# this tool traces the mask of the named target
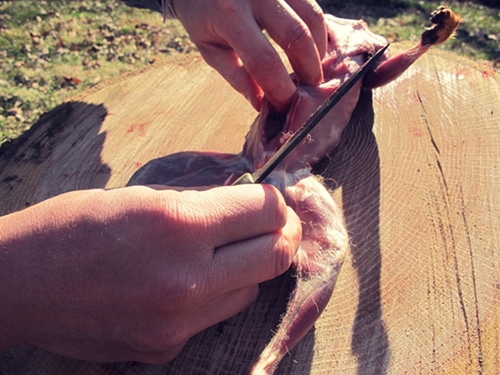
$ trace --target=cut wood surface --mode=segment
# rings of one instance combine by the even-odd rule
[[[496,374],[500,366],[500,272],[500,77],[488,63],[477,63],[437,50],[431,51],[394,82],[371,92],[364,92],[339,148],[317,167],[343,210],[352,245],[331,301],[313,329],[281,363],[277,374]],[[136,169],[152,159],[183,150],[239,151],[256,112],[196,55],[172,58],[144,70],[128,74],[86,92],[43,116],[37,124],[16,142],[0,148],[0,214],[6,214],[61,193],[77,189],[124,186]],[[262,285],[258,301],[250,309],[193,337],[175,361],[159,367],[135,362],[104,364],[87,363],[26,346],[0,353],[0,374],[245,374],[269,339],[286,302],[291,280],[289,274]]]

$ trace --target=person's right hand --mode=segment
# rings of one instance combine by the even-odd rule
[[[327,36],[323,13],[316,1],[311,0],[172,0],[177,16],[209,65],[215,68],[235,89],[243,94],[258,111],[260,107],[264,93],[273,107],[279,111],[286,110],[297,88],[288,74],[277,52],[261,31],[265,29],[273,40],[281,46],[289,59],[298,81],[306,85],[319,85],[323,80],[321,61],[327,50]]]
[[[71,192],[48,200],[16,213],[0,218],[0,340],[0,349],[22,345],[32,345],[65,355],[92,361],[113,361],[134,360],[153,363],[162,363],[172,359],[194,334],[243,310],[256,299],[260,282],[274,278],[289,268],[301,239],[301,224],[294,212],[288,208],[278,190],[266,185],[241,185],[198,191],[157,190],[149,187],[130,187],[113,190],[95,190]]]

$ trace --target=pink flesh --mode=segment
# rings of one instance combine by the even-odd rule
[[[302,144],[297,147],[265,181],[278,187],[283,193],[288,204],[295,209],[304,224],[302,242],[293,266],[297,281],[286,311],[278,330],[253,367],[252,374],[271,374],[288,351],[299,342],[314,324],[330,300],[348,245],[348,239],[341,214],[330,194],[310,172],[310,167],[323,158],[336,147],[356,105],[363,83],[358,83],[348,94],[322,121]],[[268,104],[264,103],[262,110],[249,131],[242,153],[236,155],[194,152],[183,152],[152,161],[138,171],[132,178],[128,185],[151,184],[161,184],[175,186],[204,186],[229,184],[242,174],[259,168],[277,151],[290,135],[298,129],[312,112],[346,79],[365,62],[369,54],[373,54],[387,43],[385,39],[372,33],[363,21],[348,20],[326,15],[329,38],[328,50],[323,62],[325,82],[317,87],[299,86],[289,112],[284,117],[274,113]],[[389,60],[386,54],[378,67],[365,78],[364,86],[368,88],[380,86],[396,78],[429,48],[419,45]]]

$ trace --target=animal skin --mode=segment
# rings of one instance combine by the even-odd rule
[[[431,45],[441,43],[451,36],[458,25],[459,17],[446,8],[441,7],[433,14],[434,28],[425,31],[420,42],[414,47],[392,58],[387,51],[375,69],[367,74],[363,82],[358,82],[342,100],[264,182],[278,187],[284,196],[288,205],[294,209],[303,223],[303,239],[292,266],[296,284],[290,297],[286,311],[272,339],[254,364],[251,374],[272,374],[285,354],[299,342],[312,327],[323,311],[330,299],[348,248],[348,236],[344,226],[342,214],[330,194],[318,178],[311,173],[311,168],[336,147],[357,103],[361,90],[374,88],[392,81],[402,73],[420,56],[429,50]],[[153,160],[137,171],[131,179],[129,185],[159,184],[184,187],[199,186],[228,185],[244,173],[253,171],[261,167],[305,121],[313,111],[373,54],[388,43],[384,38],[371,32],[364,21],[344,19],[325,15],[328,33],[328,48],[322,63],[325,80],[321,85],[313,87],[297,85],[297,92],[286,115],[277,114],[265,99],[260,113],[249,130],[242,152],[236,155],[205,152],[182,152]]]

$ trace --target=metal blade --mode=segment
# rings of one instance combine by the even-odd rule
[[[299,130],[266,162],[264,166],[260,168],[249,176],[243,175],[232,184],[251,183],[259,183],[263,181],[279,164],[314,128],[325,116],[347,93],[369,70],[373,68],[375,64],[389,46],[389,43],[368,60],[332,94],[327,98],[325,102],[318,107]]]

